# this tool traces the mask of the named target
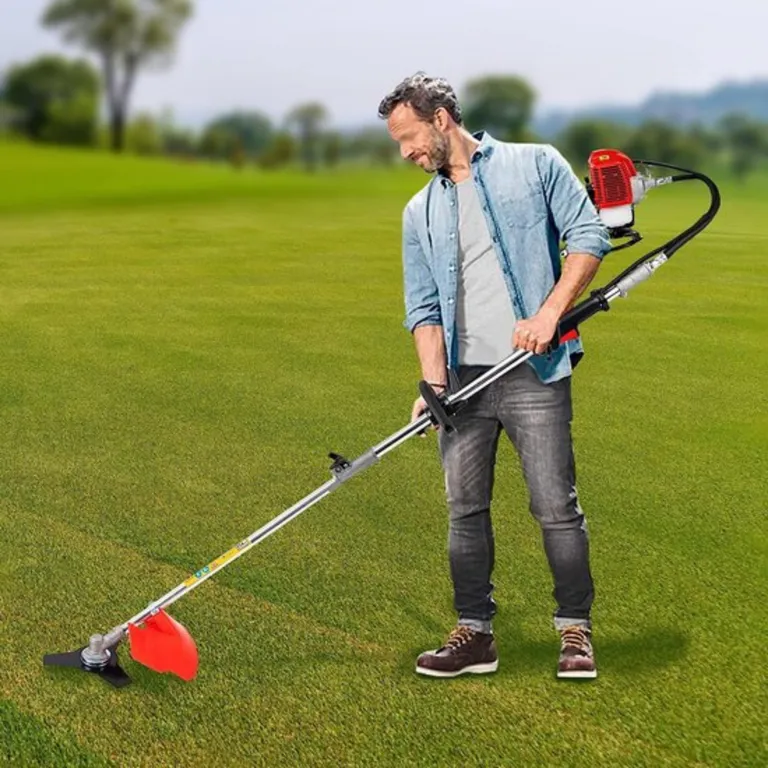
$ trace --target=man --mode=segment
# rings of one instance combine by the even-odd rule
[[[416,672],[437,677],[496,671],[499,662],[491,621],[497,610],[493,595],[494,538],[490,512],[498,438],[504,430],[520,457],[532,514],[541,526],[544,547],[554,582],[554,625],[560,634],[558,677],[595,677],[591,614],[594,592],[585,519],[577,497],[571,434],[571,370],[583,353],[578,337],[548,350],[562,316],[589,284],[612,244],[587,192],[561,154],[549,144],[501,142],[482,130],[472,134],[464,127],[457,97],[448,82],[419,73],[404,80],[380,102],[379,113],[402,154],[434,178],[407,203],[403,216],[403,256],[406,328],[412,332],[423,377],[439,393],[454,391],[519,348],[535,352],[527,361],[481,391],[456,415],[456,431],[437,431],[449,511],[449,563],[458,622],[441,647],[418,656]],[[422,398],[416,399],[411,418],[417,419],[426,407]],[[567,243],[562,267],[560,241]]]

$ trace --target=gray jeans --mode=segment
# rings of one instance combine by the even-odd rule
[[[491,578],[494,565],[494,537],[490,514],[498,441],[503,429],[518,453],[529,495],[529,509],[541,528],[544,548],[554,582],[554,622],[557,629],[570,623],[589,627],[594,591],[589,562],[588,534],[584,515],[578,501],[571,433],[572,406],[570,376],[550,384],[543,384],[529,364],[523,363],[476,395],[455,415],[456,431],[449,433],[439,429],[438,437],[449,511],[449,561],[454,590],[454,606],[460,622],[482,631],[491,631],[491,620],[496,611]],[[454,387],[463,386],[487,368],[461,367]]]

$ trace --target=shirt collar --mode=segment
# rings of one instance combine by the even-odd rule
[[[497,140],[492,137],[491,134],[484,130],[480,130],[472,133],[473,137],[480,142],[479,145],[473,153],[470,159],[471,164],[482,159],[488,159],[493,153]],[[444,188],[453,184],[449,178],[444,174],[442,170],[438,170],[436,177]]]
[[[472,133],[474,138],[480,141],[480,144],[472,156],[472,161],[478,160],[482,157],[487,158],[491,156],[497,142],[487,131],[482,130]]]

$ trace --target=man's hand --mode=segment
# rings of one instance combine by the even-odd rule
[[[415,401],[413,405],[411,416],[411,422],[415,421],[420,418],[426,408],[426,403],[423,398],[424,397],[419,396]]]
[[[539,312],[530,318],[521,320],[516,324],[513,339],[513,347],[523,349],[538,354],[544,353],[555,334],[559,320],[558,312],[543,308]]]
[[[427,408],[427,405],[423,397],[419,396],[414,402],[411,415],[411,422],[415,421],[421,417]],[[439,430],[439,425],[430,423],[420,435],[422,437],[426,437],[428,431],[431,429]],[[445,393],[445,387],[439,386],[432,386],[432,388],[439,396]]]
[[[512,343],[515,348],[528,350],[536,354],[543,354],[554,336],[560,319],[573,305],[575,301],[591,282],[601,263],[600,258],[584,253],[571,253],[565,258],[562,275],[537,313],[530,318],[519,321],[516,325]]]

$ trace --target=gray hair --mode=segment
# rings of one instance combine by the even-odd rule
[[[462,125],[462,113],[456,94],[448,81],[443,78],[427,76],[425,72],[420,71],[401,81],[379,104],[378,113],[380,118],[387,119],[398,104],[409,104],[422,120],[431,120],[438,108],[444,107],[457,124]]]

